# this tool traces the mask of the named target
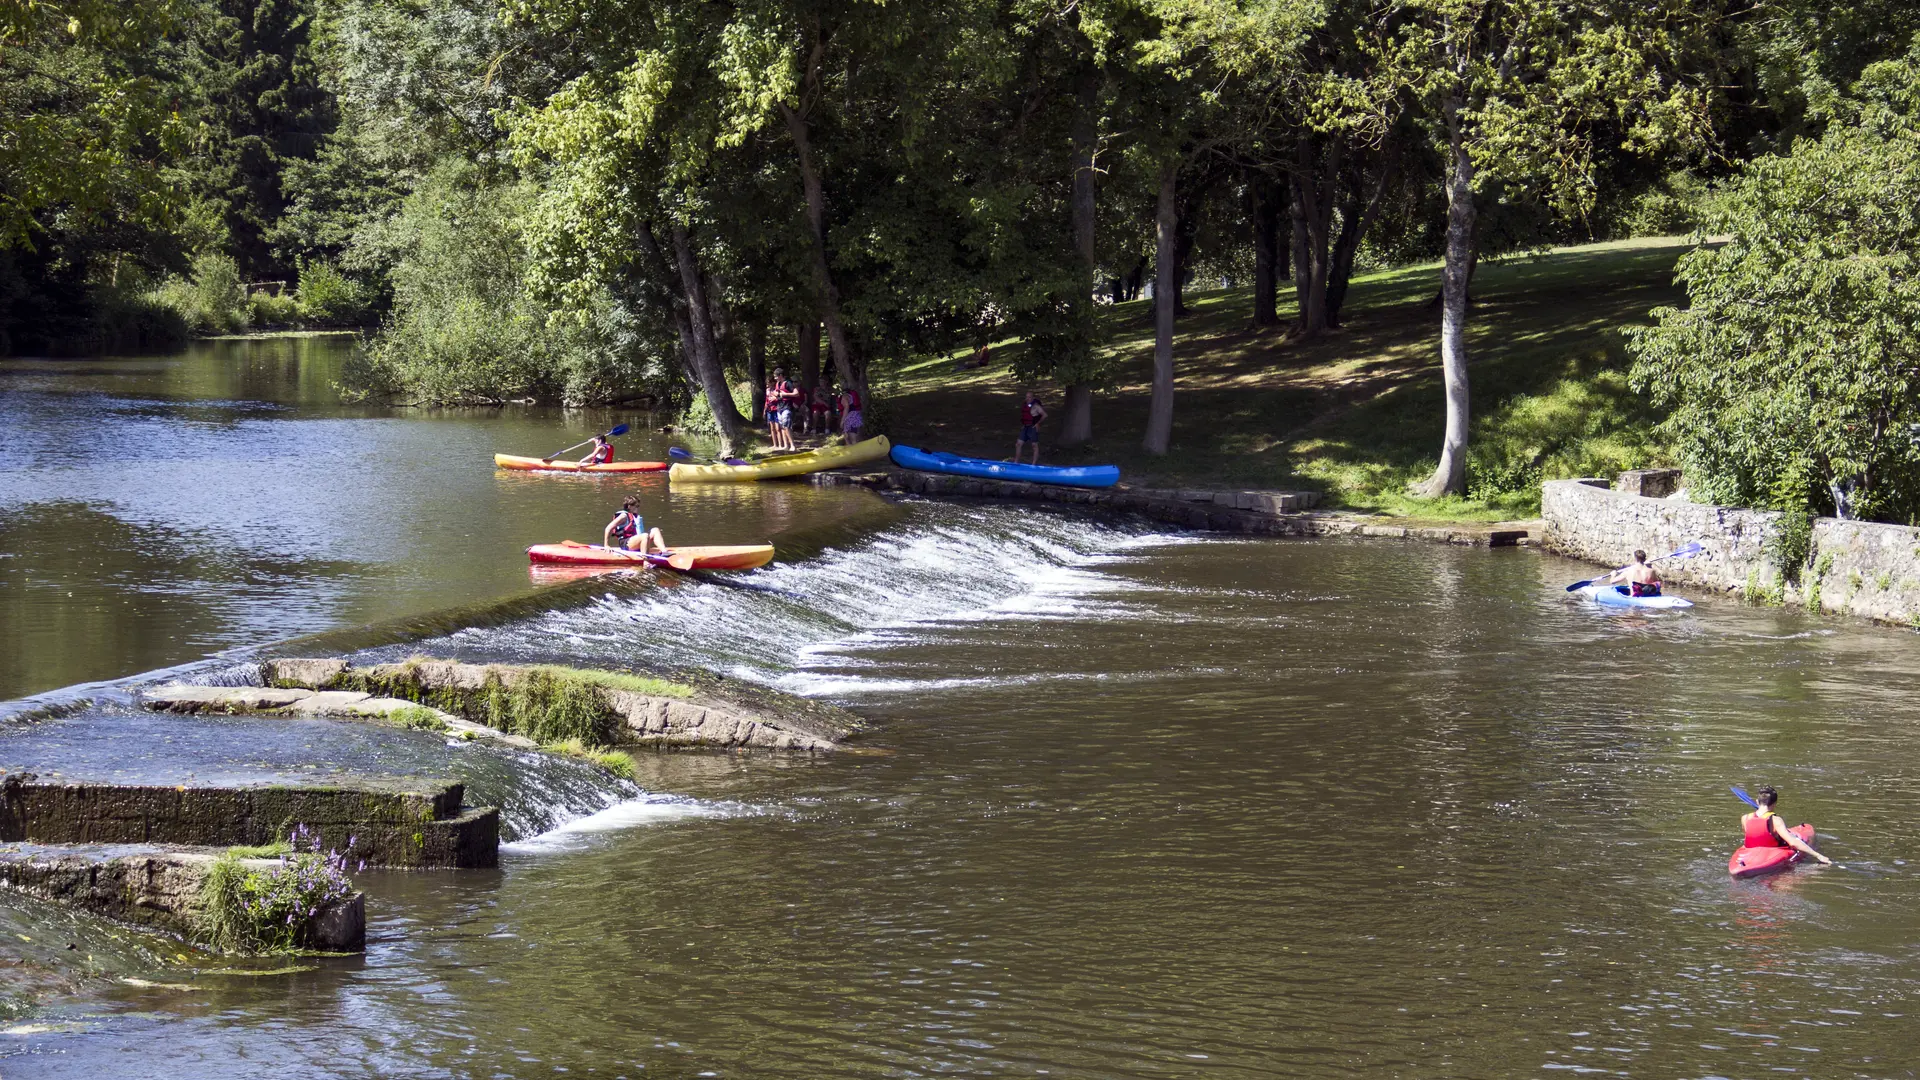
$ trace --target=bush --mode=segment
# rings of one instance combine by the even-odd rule
[[[299,316],[298,306],[292,295],[284,294],[276,295],[261,289],[249,295],[250,325],[262,328],[294,324]]]
[[[207,253],[195,258],[191,278],[172,277],[166,280],[146,298],[152,303],[173,310],[193,332],[203,334],[229,333],[248,327],[251,315],[251,304],[240,278],[237,265],[230,257],[217,253]]]
[[[212,866],[202,886],[195,937],[217,951],[251,953],[291,952],[300,948],[308,920],[329,905],[352,896],[353,887],[345,872],[345,859],[338,852],[291,851],[280,856],[278,867],[259,871],[242,865],[241,859],[252,854],[250,850],[232,849]],[[295,849],[309,841],[317,847],[318,839],[297,826],[291,843]]]
[[[368,305],[365,292],[357,282],[345,276],[329,262],[312,262],[303,267],[300,273],[297,297],[301,316],[313,324],[328,326],[356,326],[364,324],[368,316]]]

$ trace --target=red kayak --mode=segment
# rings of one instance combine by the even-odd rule
[[[1799,851],[1785,846],[1743,847],[1735,851],[1730,858],[1728,867],[1730,875],[1735,878],[1751,878],[1784,871],[1803,857]],[[1816,835],[1814,827],[1808,822],[1788,830],[1812,847]]]
[[[531,563],[602,567],[669,566],[677,569],[722,570],[740,570],[757,568],[771,561],[775,551],[771,545],[681,547],[644,554],[628,550],[580,543],[568,540],[557,544],[535,545],[526,550]]]

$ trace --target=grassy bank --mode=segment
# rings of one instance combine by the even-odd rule
[[[1481,264],[1474,279],[1469,346],[1474,414],[1468,496],[1436,501],[1409,498],[1405,487],[1432,471],[1445,419],[1439,381],[1437,264],[1393,269],[1356,278],[1346,304],[1344,328],[1316,341],[1293,341],[1281,330],[1254,330],[1247,290],[1188,291],[1191,313],[1177,324],[1174,452],[1155,458],[1138,449],[1147,411],[1153,338],[1148,300],[1103,308],[1120,385],[1095,399],[1094,441],[1068,452],[1052,445],[1059,426],[1060,387],[1040,387],[1053,414],[1043,429],[1043,464],[1116,462],[1130,482],[1144,485],[1315,489],[1334,507],[1409,516],[1488,520],[1532,515],[1541,479],[1605,473],[1667,461],[1651,430],[1657,419],[1628,387],[1621,327],[1647,321],[1650,308],[1684,299],[1671,282],[1671,266],[1688,245],[1670,237],[1590,245]],[[953,356],[935,357],[904,369],[886,404],[894,441],[996,458],[1011,455],[1021,387],[1006,370],[1021,344],[998,344],[992,368],[956,373]]]

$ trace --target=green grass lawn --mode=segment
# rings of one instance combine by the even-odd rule
[[[1117,463],[1135,485],[1315,489],[1334,507],[1407,516],[1489,520],[1534,514],[1541,480],[1667,463],[1653,429],[1658,417],[1628,387],[1621,327],[1649,321],[1650,308],[1685,301],[1670,272],[1686,241],[1658,238],[1583,246],[1481,263],[1473,284],[1468,343],[1474,417],[1467,497],[1426,502],[1406,495],[1407,484],[1425,478],[1437,460],[1444,415],[1439,379],[1438,264],[1399,268],[1355,278],[1344,313],[1346,326],[1316,341],[1295,341],[1280,330],[1254,330],[1248,290],[1189,290],[1175,345],[1176,403],[1172,453],[1156,458],[1139,450],[1147,410],[1153,339],[1150,305],[1143,300],[1101,309],[1119,374],[1117,388],[1095,398],[1093,442],[1068,452],[1051,445],[1060,421],[1061,387],[1038,386],[1053,415],[1043,429],[1043,464]],[[1011,455],[1021,390],[1005,366],[1023,345],[1011,340],[997,344],[992,368],[953,372],[959,354],[929,358],[902,369],[882,406],[887,432],[898,442],[993,458]]]

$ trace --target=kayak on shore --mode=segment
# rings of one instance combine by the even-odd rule
[[[537,471],[583,473],[633,473],[666,471],[669,467],[668,462],[638,461],[613,462],[587,465],[575,461],[555,460],[500,454],[494,454],[496,468],[519,471]]]
[[[1729,875],[1737,879],[1751,878],[1780,872],[1789,868],[1803,857],[1799,851],[1785,846],[1743,847],[1733,851],[1728,864]],[[1816,833],[1810,822],[1789,829],[1793,834],[1810,846],[1814,844]]]
[[[1664,594],[1656,596],[1632,596],[1627,585],[1592,584],[1577,590],[1580,594],[1603,606],[1669,610],[1689,609],[1695,605],[1685,598]]]
[[[671,566],[676,569],[715,570],[741,570],[758,568],[770,562],[775,552],[771,544],[724,546],[679,547],[645,553],[566,540],[556,544],[533,545],[526,550],[532,564],[601,567]]]
[[[1120,469],[1113,465],[1071,466],[1063,467],[1031,465],[960,456],[951,453],[930,451],[908,446],[894,446],[889,454],[893,463],[902,468],[925,472],[1078,487],[1097,488],[1111,487],[1119,481]]]
[[[892,446],[884,435],[848,446],[829,446],[741,464],[698,464],[678,461],[672,465],[669,475],[671,482],[733,482],[756,481],[794,476],[884,459]]]

